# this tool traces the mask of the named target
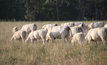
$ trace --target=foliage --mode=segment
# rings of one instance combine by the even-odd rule
[[[25,9],[22,5],[22,2],[19,0],[0,0],[0,9],[1,7],[0,14],[0,19],[4,19],[9,20],[14,19],[19,20],[23,20],[24,18],[25,12],[24,14]]]
[[[107,20],[107,7],[106,9],[107,3],[106,5],[107,1],[105,0],[0,0],[0,9],[1,7],[0,15],[1,13],[0,18],[2,20],[9,20],[13,19],[20,20],[25,20],[38,21],[42,20],[43,21],[48,20],[52,21],[57,20],[63,21],[64,20],[70,21],[68,20],[83,20],[81,21],[86,20]]]

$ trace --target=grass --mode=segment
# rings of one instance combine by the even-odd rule
[[[16,26],[20,29],[23,24],[34,23],[36,23],[38,27],[39,30],[44,24],[51,23],[58,23],[59,25],[63,22],[59,21],[61,22],[45,22],[47,21],[41,22],[28,22],[24,21],[18,22],[13,21],[15,22],[0,22],[0,27],[1,25],[0,30],[0,65],[107,65],[107,46],[104,46],[101,42],[101,44],[96,45],[92,43],[87,45],[88,44],[80,45],[74,44],[74,45],[67,43],[62,43],[60,40],[56,40],[56,43],[48,43],[43,45],[42,42],[42,41],[35,42],[34,44],[25,44],[22,42],[16,41],[10,42],[10,39],[12,36],[13,35],[12,30],[13,27]],[[87,24],[93,21],[87,22],[89,21],[84,22],[87,23]]]

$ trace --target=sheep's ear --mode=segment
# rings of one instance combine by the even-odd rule
[[[77,26],[82,27],[83,27],[83,24],[80,24]]]
[[[55,26],[58,26],[58,24],[55,24]]]
[[[36,24],[33,25],[36,26]]]

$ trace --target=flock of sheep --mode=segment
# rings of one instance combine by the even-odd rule
[[[95,41],[97,43],[98,41],[102,41],[104,45],[106,43],[107,35],[107,25],[103,22],[97,22],[88,24],[88,25],[83,22],[68,22],[66,23],[62,23],[61,25],[53,24],[48,24],[44,25],[41,29],[37,30],[37,25],[35,24],[29,24],[23,25],[21,29],[19,31],[17,27],[14,27],[12,31],[13,31],[14,34],[13,35],[11,39],[11,41],[14,40],[21,40],[22,38],[23,42],[27,43],[29,42],[33,43],[34,41],[35,40],[42,39],[43,43],[44,44],[49,42],[50,39],[53,42],[55,42],[55,39],[62,39],[62,42],[76,43],[81,44],[85,42],[90,43],[91,41]],[[28,37],[26,39],[26,37],[28,33]]]

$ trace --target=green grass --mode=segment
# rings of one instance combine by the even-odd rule
[[[1,25],[0,30],[0,65],[107,65],[107,46],[104,46],[101,42],[101,44],[96,45],[93,43],[86,45],[88,44],[80,45],[74,44],[74,45],[67,43],[62,43],[61,40],[56,40],[55,39],[56,43],[48,43],[43,45],[41,40],[36,42],[33,44],[24,44],[24,43],[20,41],[20,42],[16,40],[16,41],[11,42],[10,39],[12,36],[13,35],[12,30],[13,27],[16,26],[20,29],[23,24],[34,23],[36,23],[38,27],[39,30],[44,24],[53,23],[58,23],[59,25],[63,22],[65,22],[66,21],[59,22],[55,21],[51,22],[45,22],[47,21],[41,22],[28,22],[24,21],[18,22],[13,21],[15,22],[0,22],[0,27]],[[93,21],[85,21],[86,24],[87,22],[87,24]],[[66,22],[68,22],[67,20]]]

